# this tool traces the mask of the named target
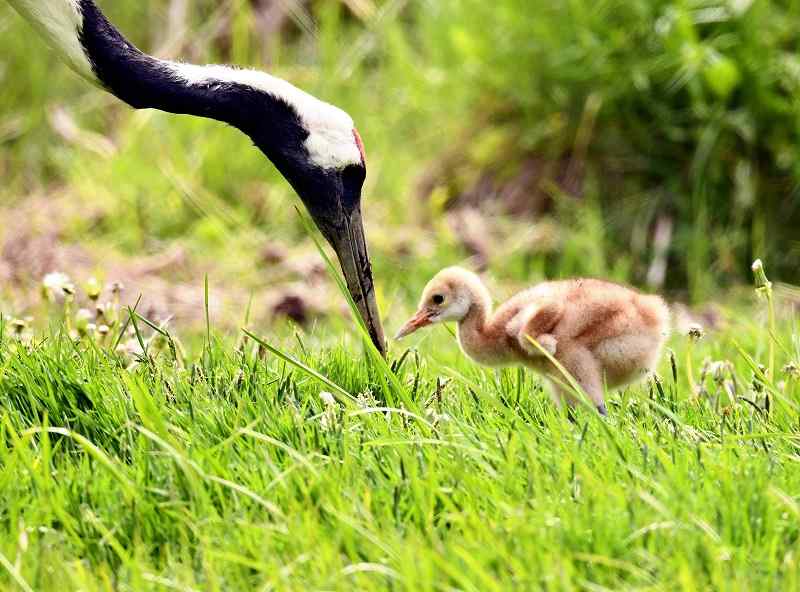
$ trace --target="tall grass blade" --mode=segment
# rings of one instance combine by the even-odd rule
[[[241,329],[247,336],[266,349],[271,353],[280,359],[299,369],[305,374],[315,379],[331,389],[340,401],[348,405],[352,405],[356,403],[356,398],[346,390],[325,376],[289,354],[279,350],[251,332],[247,329]]]

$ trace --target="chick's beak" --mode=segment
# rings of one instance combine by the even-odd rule
[[[399,331],[395,337],[398,340],[410,334],[423,327],[430,325],[433,321],[431,311],[424,309],[420,309]]]

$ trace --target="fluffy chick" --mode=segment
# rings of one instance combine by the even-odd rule
[[[454,321],[458,323],[458,340],[464,353],[477,362],[492,366],[523,364],[551,379],[555,401],[576,404],[573,395],[562,386],[563,378],[557,369],[527,337],[533,338],[571,373],[601,414],[605,415],[604,386],[617,387],[639,380],[655,367],[668,333],[669,311],[663,300],[658,296],[642,294],[628,287],[597,279],[574,279],[541,283],[514,296],[493,311],[490,294],[477,275],[462,268],[450,267],[439,272],[425,287],[417,313],[398,331],[397,340],[432,323]]]

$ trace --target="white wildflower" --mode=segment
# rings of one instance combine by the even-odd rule
[[[377,407],[379,403],[370,390],[368,390],[358,394],[356,398],[357,405],[361,408],[366,408]]]
[[[321,391],[319,396],[325,406],[325,408],[319,419],[321,428],[325,431],[334,430],[338,423],[338,413],[337,413],[339,406],[334,395],[327,391]]]
[[[722,384],[725,378],[725,374],[727,370],[727,363],[724,361],[714,361],[709,363],[709,371],[715,383]]]
[[[448,422],[452,418],[446,413],[439,413],[433,408],[428,408],[425,412],[425,417],[435,425]]]
[[[754,276],[756,289],[760,293],[770,292],[772,285],[768,279],[765,272],[763,263],[760,259],[756,259],[751,266]]]
[[[24,332],[28,325],[25,320],[21,319],[13,319],[11,322],[11,326],[15,334],[19,336]]]
[[[795,362],[790,362],[782,367],[782,372],[789,377],[795,379],[800,378],[800,368]]]
[[[19,527],[18,544],[18,548],[19,552],[23,553],[27,552],[29,544],[28,530],[25,526],[24,521],[20,520]]]
[[[62,298],[66,295],[72,296],[75,292],[75,288],[69,276],[61,272],[52,272],[45,275],[42,281],[42,291],[45,298],[51,301]]]
[[[337,406],[327,406],[320,417],[320,425],[323,431],[332,431],[337,427],[338,423]]]
[[[131,339],[119,344],[116,349],[116,353],[124,358],[131,358],[143,355],[143,351],[139,342],[135,339]]]

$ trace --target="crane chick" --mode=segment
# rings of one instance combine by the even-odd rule
[[[563,386],[563,377],[552,363],[528,338],[534,339],[572,375],[602,415],[607,414],[603,396],[604,386],[617,387],[639,380],[654,368],[668,333],[669,311],[663,300],[657,296],[644,294],[620,285],[597,279],[574,279],[541,283],[514,296],[492,312],[492,302],[489,292],[476,274],[461,268],[451,267],[440,271],[425,287],[417,313],[398,331],[397,340],[433,323],[452,321],[458,322],[458,340],[463,351],[476,362],[493,366],[524,364],[552,380],[555,402],[567,401],[571,406],[575,404],[574,396]]]

